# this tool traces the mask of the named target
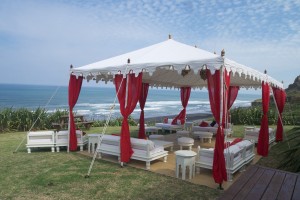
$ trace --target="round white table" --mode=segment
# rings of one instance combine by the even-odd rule
[[[197,155],[194,151],[184,150],[177,150],[179,151],[175,151],[176,159],[176,178],[179,178],[179,174],[180,168],[178,167],[181,167],[182,173],[182,180],[185,180],[186,170],[187,167],[189,167],[189,179],[191,179],[195,174],[195,156]]]

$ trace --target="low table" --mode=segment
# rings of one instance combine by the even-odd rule
[[[189,131],[185,130],[180,130],[176,131],[177,138],[184,136],[189,137],[190,133]]]
[[[164,135],[162,135],[156,134],[158,135],[154,134],[153,135],[149,135],[149,139],[152,140],[164,140],[165,139]]]
[[[148,133],[153,134],[157,134],[160,129],[161,131],[161,128],[153,126],[148,126],[150,127],[145,127],[145,133],[147,134]]]
[[[173,150],[174,143],[173,142],[158,140],[151,140],[155,145],[156,146],[164,146],[162,147],[166,148],[170,147],[170,151],[174,151]]]
[[[199,138],[201,141],[202,142],[205,140],[203,139],[208,139],[209,143],[211,143],[211,140],[213,136],[213,133],[209,132],[205,132],[197,131],[192,133],[194,134],[193,135]]]
[[[181,166],[182,176],[182,180],[185,180],[186,172],[186,168],[189,167],[189,179],[190,179],[195,176],[195,156],[197,155],[194,151],[184,150],[178,150],[180,151],[175,151],[176,159],[176,178],[179,178],[179,174],[180,168]]]

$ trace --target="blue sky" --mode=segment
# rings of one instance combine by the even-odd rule
[[[166,40],[170,33],[176,41],[197,46],[207,51],[220,53],[223,48],[228,58],[250,67],[254,68],[262,72],[267,69],[269,75],[280,81],[284,81],[285,88],[292,83],[296,76],[300,74],[300,1],[268,0],[263,1],[259,0],[221,0],[179,0],[175,1],[151,0],[114,1],[110,0],[95,1],[73,0],[53,0],[49,1],[37,0],[1,0],[0,7],[0,66],[1,70],[0,83],[10,83],[56,85],[67,85],[69,77],[69,67],[71,63],[77,67],[144,47]]]

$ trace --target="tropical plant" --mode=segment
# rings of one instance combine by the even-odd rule
[[[280,169],[282,169],[297,173],[299,173],[300,171],[300,127],[296,127],[287,132],[288,137],[287,140],[281,145],[286,145],[290,147],[289,149],[282,152],[285,155],[284,158],[279,166]]]

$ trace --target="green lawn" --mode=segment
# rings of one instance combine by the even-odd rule
[[[97,159],[94,165],[90,178],[85,178],[92,159],[77,153],[67,153],[63,151],[59,153],[51,153],[49,149],[34,151],[30,154],[27,153],[24,142],[17,153],[12,153],[27,134],[23,132],[17,132],[15,133],[0,133],[0,199],[216,199],[220,194],[219,190],[206,187],[190,183],[182,180],[127,166],[123,168],[116,164]],[[263,159],[259,163],[266,166],[275,167],[274,163],[278,162],[278,152],[287,147],[283,145],[278,149],[276,144],[270,151],[269,157]],[[234,126],[235,137],[242,136],[244,126]],[[121,127],[109,127],[106,133],[118,133]],[[96,132],[101,133],[102,128],[95,127],[88,131],[88,133]],[[131,127],[132,136],[137,135],[137,127]],[[285,130],[293,128],[288,126]]]
[[[63,151],[59,153],[52,153],[48,150],[33,151],[30,155],[23,144],[17,153],[12,153],[27,133],[21,132],[16,133],[10,133],[0,134],[0,199],[214,199],[218,197],[220,192],[216,189],[212,189],[205,186],[201,186],[178,179],[157,174],[140,169],[133,168],[128,166],[122,168],[118,165],[97,159],[94,165],[90,178],[84,178],[87,172],[91,162],[91,158],[75,153],[67,153]],[[115,127],[107,131],[110,132],[116,132]],[[95,129],[87,132],[102,132]]]

